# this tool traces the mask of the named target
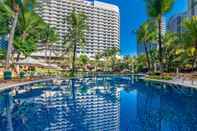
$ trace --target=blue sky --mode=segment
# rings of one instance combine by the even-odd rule
[[[114,4],[120,7],[121,22],[121,33],[120,31],[121,36],[120,37],[121,41],[120,45],[121,49],[121,55],[135,55],[136,53],[136,37],[134,33],[132,33],[132,30],[136,30],[142,22],[143,23],[147,18],[146,9],[145,5],[144,0],[98,0],[101,1]],[[187,8],[187,0],[176,0],[176,2],[172,10],[172,11],[167,14],[166,19],[167,19],[171,16],[177,13],[185,11]]]

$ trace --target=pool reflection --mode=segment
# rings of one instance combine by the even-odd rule
[[[75,79],[63,81],[55,82],[49,82],[38,84],[32,85],[28,87],[18,87],[13,91],[3,93],[4,100],[1,100],[1,115],[0,126],[4,128],[2,130],[26,131],[30,130],[61,131],[65,130],[68,131],[95,131],[99,130],[114,131],[119,131],[120,92],[118,88],[110,83],[108,78],[99,78],[95,79],[89,78],[83,79]]]
[[[12,90],[0,93],[0,131],[195,131],[197,128],[197,93],[196,89],[167,84],[164,84],[156,82],[149,82],[138,79],[139,77],[130,76],[120,77],[106,77],[91,77],[67,80],[55,80],[18,87]]]

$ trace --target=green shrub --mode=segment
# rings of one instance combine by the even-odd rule
[[[160,76],[162,74],[159,72],[153,72],[148,75],[155,76]]]
[[[12,72],[8,70],[6,71],[4,71],[4,80],[11,80],[12,78]]]
[[[19,74],[20,79],[24,79],[25,77],[25,72],[23,71],[22,70]]]
[[[149,75],[151,76],[147,76],[146,79],[150,79],[161,80],[170,80],[174,79],[170,76],[163,76],[153,75]]]

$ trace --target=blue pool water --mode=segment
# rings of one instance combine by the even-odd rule
[[[0,131],[197,131],[197,90],[191,88],[174,85],[144,81],[135,76],[128,76],[122,77],[118,76],[114,77],[106,77],[91,77],[67,80],[50,81],[17,87],[14,89],[5,91],[0,93]]]

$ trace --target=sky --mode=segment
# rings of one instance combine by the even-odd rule
[[[98,0],[100,1],[114,4],[118,6],[119,6],[120,10],[120,45],[121,55],[125,56],[126,55],[136,55],[137,49],[136,34],[132,31],[138,29],[141,24],[148,18],[146,12],[146,6],[144,2],[144,0]],[[183,12],[187,10],[187,0],[176,0],[176,1],[172,9],[166,16],[166,20],[167,20],[172,16],[178,13],[179,13]]]

